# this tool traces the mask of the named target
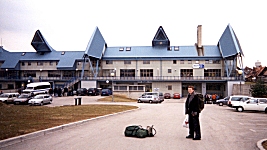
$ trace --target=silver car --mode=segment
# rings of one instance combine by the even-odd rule
[[[142,96],[138,98],[138,103],[144,102],[153,103],[160,103],[161,102],[158,96],[152,95],[142,95]]]
[[[37,95],[28,101],[28,104],[31,105],[38,105],[42,106],[44,104],[48,104],[52,103],[53,98],[49,95],[47,94],[40,94],[42,95]]]

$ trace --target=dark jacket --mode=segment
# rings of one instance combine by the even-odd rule
[[[197,95],[196,96],[194,91],[191,95],[189,94],[188,94],[185,104],[185,114],[188,114],[194,112],[200,113],[199,106],[199,101]]]

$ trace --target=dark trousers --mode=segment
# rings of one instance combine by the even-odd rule
[[[190,135],[196,138],[201,138],[200,125],[199,118],[199,114],[198,114],[194,116],[192,116],[192,114],[187,115],[190,117],[188,117],[189,123],[189,135]],[[194,135],[195,132],[195,137]]]

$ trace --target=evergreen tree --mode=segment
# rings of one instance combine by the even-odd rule
[[[267,95],[267,87],[264,83],[264,81],[258,80],[255,85],[252,85],[250,89],[250,91],[253,97],[266,97]]]

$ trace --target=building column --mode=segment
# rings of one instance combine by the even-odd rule
[[[206,93],[206,83],[202,83],[202,94],[205,95]]]

